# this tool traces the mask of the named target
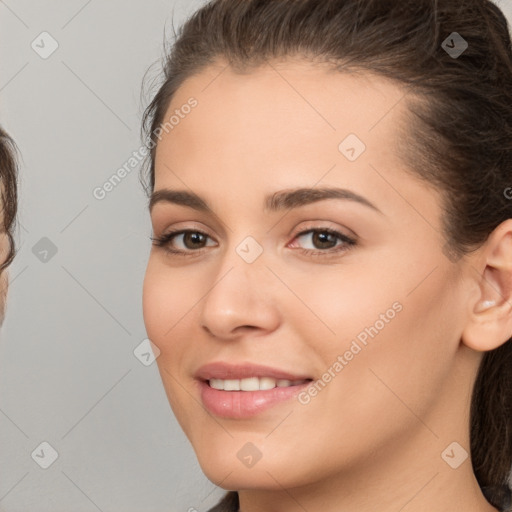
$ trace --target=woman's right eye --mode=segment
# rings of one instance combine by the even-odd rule
[[[197,244],[201,244],[204,243],[205,239],[210,238],[206,233],[198,230],[176,230],[167,233],[159,237],[152,237],[151,239],[156,246],[164,248],[168,252],[172,254],[187,256],[199,253],[203,246],[197,247]],[[177,238],[182,237],[182,243],[185,248],[177,249],[170,244]]]

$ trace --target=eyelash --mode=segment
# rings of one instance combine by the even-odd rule
[[[318,256],[325,257],[334,256],[344,252],[348,251],[357,244],[356,240],[345,235],[333,229],[327,228],[313,228],[297,233],[294,239],[309,233],[328,233],[334,235],[345,244],[341,248],[335,249],[328,249],[324,250],[318,249],[316,251],[309,249],[297,249],[303,254],[316,257]],[[171,248],[169,244],[175,236],[188,233],[194,233],[203,235],[210,238],[208,234],[198,230],[185,229],[187,230],[177,230],[171,231],[160,237],[150,237],[155,246],[162,247],[168,253],[174,256],[182,256],[186,257],[199,255],[203,252],[204,248],[193,250],[184,251]]]

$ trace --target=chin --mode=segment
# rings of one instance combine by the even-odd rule
[[[309,483],[311,479],[306,475],[295,475],[290,472],[290,464],[277,452],[277,458],[262,456],[252,467],[243,463],[244,454],[250,452],[247,448],[243,451],[246,442],[230,438],[226,443],[222,443],[215,447],[211,445],[196,450],[196,456],[203,473],[214,484],[226,490],[240,490],[253,489],[279,491],[283,487],[294,487]]]

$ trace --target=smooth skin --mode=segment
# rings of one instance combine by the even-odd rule
[[[211,481],[226,489],[239,490],[241,512],[352,511],[363,512],[495,512],[483,497],[468,458],[455,470],[440,456],[454,441],[469,453],[469,409],[472,387],[483,352],[501,346],[512,335],[512,219],[498,226],[482,248],[461,260],[447,258],[441,231],[441,194],[415,177],[398,156],[399,127],[408,126],[405,92],[398,85],[369,74],[333,73],[321,65],[287,58],[238,75],[221,61],[184,82],[171,102],[166,119],[193,96],[199,105],[161,139],[157,146],[155,191],[166,189],[191,191],[201,196],[212,208],[207,213],[167,202],[157,202],[150,213],[155,238],[177,228],[207,233],[203,240],[178,234],[168,245],[191,256],[170,254],[164,247],[152,246],[144,282],[143,309],[148,336],[161,352],[156,362],[172,409],[194,449],[202,470]],[[292,399],[247,420],[215,418],[202,405],[194,372],[209,361],[256,362],[319,379],[365,328],[373,325],[397,301],[404,307],[306,406]],[[263,210],[266,195],[299,187],[341,187],[361,195],[380,211],[348,199],[329,199],[277,213]],[[337,148],[349,134],[357,134],[367,149],[352,163]],[[264,252],[250,265],[235,250],[248,235],[262,246]],[[242,464],[236,453],[249,441],[262,452],[262,458],[251,469]],[[352,247],[338,239],[298,233],[330,228],[357,240]],[[463,458],[459,447],[453,457]]]

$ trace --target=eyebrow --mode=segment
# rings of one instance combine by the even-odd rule
[[[382,214],[381,210],[367,199],[354,192],[347,189],[339,188],[296,188],[298,189],[285,190],[279,191],[265,197],[264,208],[264,212],[277,212],[283,210],[297,208],[320,201],[330,199],[338,199],[356,202],[372,209]],[[156,204],[161,203],[168,203],[175,204],[191,208],[201,212],[208,212],[212,210],[207,201],[196,194],[192,192],[184,190],[173,190],[165,188],[152,193],[149,203],[149,211],[151,212]]]

